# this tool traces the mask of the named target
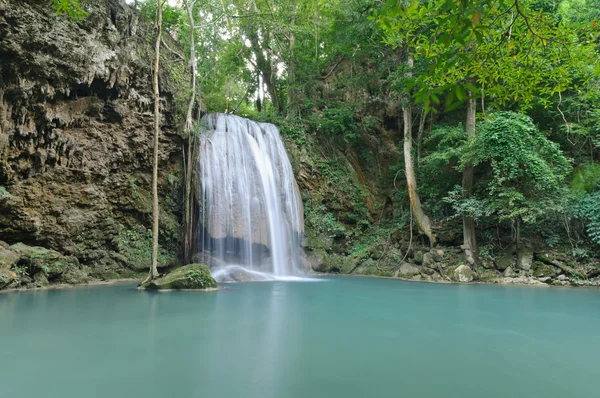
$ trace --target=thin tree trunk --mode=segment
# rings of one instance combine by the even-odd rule
[[[404,152],[405,168],[410,204],[415,220],[420,231],[426,235],[429,239],[431,247],[435,244],[435,237],[432,231],[431,222],[428,216],[423,212],[419,196],[417,190],[417,185],[416,174],[414,168],[414,162],[412,154],[412,100],[408,95],[403,99],[402,112],[403,110],[404,140]],[[409,68],[408,77],[412,76],[412,70],[414,62],[412,55],[408,55],[407,63]]]
[[[475,268],[477,255],[477,248],[475,232],[475,224],[474,219],[471,215],[463,214],[463,248],[467,263]],[[475,137],[476,109],[476,98],[472,97],[468,102],[466,124],[467,140],[472,141]],[[473,169],[473,164],[469,163],[464,168],[462,181],[463,197],[466,198],[470,197],[472,193],[473,179],[474,170]]]
[[[195,25],[193,11],[196,0],[183,0],[187,10],[190,26],[190,59],[191,83],[192,89],[188,106],[184,128],[188,138],[186,170],[185,171],[185,185],[184,204],[185,208],[184,219],[184,262],[190,264],[192,247],[192,234],[193,236],[192,226],[193,222],[192,217],[192,205],[193,201],[192,194],[192,171],[193,169],[192,158],[194,136],[192,131],[193,127],[193,111],[196,100],[196,81],[197,67],[195,47]]]
[[[294,60],[294,55],[295,39],[294,30],[296,22],[296,4],[295,0],[292,1],[291,21],[290,21],[292,29],[290,33],[289,40],[290,54],[288,66],[288,83],[287,96],[288,116],[295,116],[297,112],[296,111],[296,101],[294,67],[295,67]]]
[[[152,262],[147,280],[152,280],[158,276],[157,266],[158,248],[159,222],[158,185],[158,152],[160,128],[160,102],[159,79],[160,55],[160,47],[162,32],[162,0],[157,1],[157,20],[156,24],[157,30],[157,36],[155,46],[155,58],[153,79],[154,99],[154,134],[153,157],[153,175],[152,182],[153,204],[152,253]]]

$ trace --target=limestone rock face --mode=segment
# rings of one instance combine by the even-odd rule
[[[145,230],[133,237],[129,232],[139,227],[150,228],[153,118],[152,107],[152,44],[147,40],[151,27],[146,26],[134,8],[119,0],[88,1],[85,6],[89,14],[79,24],[64,16],[57,16],[48,1],[26,0],[0,0],[0,186],[10,194],[0,195],[0,239],[12,243],[22,242],[55,250],[91,266],[91,273],[98,277],[115,277],[137,271],[130,265],[134,256],[149,257]],[[175,133],[174,96],[168,76],[161,78],[162,133],[159,150],[159,194],[161,198],[179,196],[174,187],[181,185],[169,182],[169,175],[179,175],[181,141]],[[168,246],[173,240],[179,216],[164,201],[161,205],[161,244]],[[141,246],[131,251],[132,239]]]
[[[471,282],[473,279],[473,272],[469,266],[463,264],[456,268],[453,273],[452,278],[454,280],[458,282]]]
[[[191,264],[180,268],[176,269],[165,276],[154,280],[140,287],[150,290],[200,290],[213,289],[217,288],[217,282],[213,279],[207,266],[202,264]]]

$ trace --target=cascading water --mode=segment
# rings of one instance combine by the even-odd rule
[[[214,278],[221,281],[236,280],[253,280],[285,278],[301,274],[300,259],[303,228],[303,208],[291,166],[277,128],[271,124],[254,122],[234,115],[218,114],[209,114],[202,119],[202,129],[198,145],[199,195],[201,204],[197,236],[200,253],[209,261]]]

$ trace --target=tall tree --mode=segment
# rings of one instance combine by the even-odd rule
[[[188,141],[187,152],[187,158],[185,170],[184,215],[184,262],[189,263],[191,259],[192,243],[193,203],[192,187],[194,139],[193,128],[193,114],[194,108],[197,102],[197,69],[198,63],[196,59],[196,34],[194,14],[194,8],[197,0],[184,0],[189,22],[189,32],[190,48],[189,55],[191,88],[191,92],[186,114],[184,129]]]
[[[153,216],[152,237],[152,259],[148,277],[145,282],[150,281],[158,277],[157,264],[158,253],[159,223],[158,183],[158,153],[160,130],[160,94],[159,83],[160,61],[160,50],[162,35],[162,12],[163,0],[158,0],[157,5],[157,12],[155,29],[157,33],[155,44],[155,56],[153,78],[154,102],[154,126],[153,149],[153,163],[152,186],[152,212]]]
[[[432,231],[430,218],[423,211],[419,195],[417,191],[417,181],[412,150],[413,135],[413,100],[409,95],[405,95],[402,100],[403,125],[404,141],[403,146],[404,154],[405,172],[411,210],[419,230],[427,236],[432,246],[435,244],[436,239]],[[414,63],[413,57],[409,49],[406,49],[407,57],[407,69],[406,76],[408,79],[412,78]]]

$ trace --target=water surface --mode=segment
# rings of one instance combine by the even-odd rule
[[[595,397],[600,395],[600,290],[425,284],[375,278],[323,278],[321,282],[265,282],[227,285],[228,289],[210,293],[194,292],[158,293],[139,291],[128,285],[0,294],[0,397],[88,398],[139,397],[345,398],[360,397],[440,397],[455,398],[508,397]]]

